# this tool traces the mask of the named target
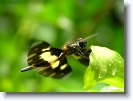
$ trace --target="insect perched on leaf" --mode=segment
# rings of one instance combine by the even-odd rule
[[[67,61],[67,56],[71,55],[77,59],[78,59],[79,62],[87,66],[89,65],[89,56],[91,52],[91,49],[89,48],[87,49],[86,47],[87,43],[87,39],[90,39],[88,38],[98,35],[96,34],[93,35],[83,39],[81,38],[80,38],[75,42],[66,45],[61,49],[56,48],[52,47],[49,43],[43,41],[43,42],[35,46],[30,49],[28,55],[28,59],[27,61],[29,66],[25,68],[21,69],[21,72],[23,72],[34,69],[39,68],[39,74],[40,74],[46,77],[51,77],[56,79],[60,79],[66,75],[72,72],[72,70],[70,66]]]

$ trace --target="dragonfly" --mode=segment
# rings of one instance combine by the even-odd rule
[[[67,44],[61,49],[55,48],[53,47],[48,43],[44,41],[30,48],[29,52],[28,53],[28,60],[27,58],[28,67],[26,67],[20,70],[22,72],[28,71],[30,70],[39,68],[38,74],[45,76],[43,77],[50,77],[56,79],[60,79],[64,77],[72,72],[72,69],[67,60],[67,57],[71,55],[75,58],[81,63],[84,65],[88,66],[89,64],[90,58],[89,60],[90,53],[93,51],[89,48],[91,47],[86,48],[87,44],[87,40],[92,37],[96,36],[98,34],[94,34],[85,38],[80,38],[78,39],[74,42]]]

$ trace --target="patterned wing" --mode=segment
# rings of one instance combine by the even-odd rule
[[[29,66],[36,67],[49,66],[51,62],[53,62],[57,60],[59,56],[62,52],[62,50],[61,49],[53,48],[46,42],[42,42],[42,43],[35,46],[31,48],[28,54],[28,60],[27,61]]]
[[[50,46],[51,45],[46,42],[43,42],[31,48],[28,54],[28,59],[27,61],[29,66],[21,70],[21,72],[27,71],[38,67],[47,67],[51,65],[51,63],[57,60],[58,60],[59,55],[63,52],[62,51],[61,49],[54,48]]]
[[[63,58],[63,59],[50,63],[52,64],[48,67],[43,67],[39,70],[39,74],[40,74],[46,77],[51,77],[57,79],[61,79],[62,78],[68,74],[72,72],[72,70],[68,63],[66,58]]]

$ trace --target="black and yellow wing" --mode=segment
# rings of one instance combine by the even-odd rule
[[[68,74],[72,72],[72,70],[69,64],[68,63],[66,58],[62,58],[64,59],[58,60],[56,61],[51,63],[49,67],[43,67],[39,70],[39,74],[40,74],[47,77],[51,77],[56,79],[60,79]]]
[[[25,68],[21,69],[21,73],[22,72],[30,70],[37,68],[40,68],[39,73],[40,74],[47,77],[49,76],[53,78],[61,78],[66,75],[72,71],[71,67],[68,65],[67,60],[65,56],[63,58],[59,59],[60,54],[64,51],[61,49],[54,48],[50,46],[51,45],[46,42],[41,42],[43,43],[38,44],[30,49],[29,53],[28,54],[28,59],[27,61],[29,66]]]
[[[57,60],[58,60],[59,55],[63,52],[62,51],[61,49],[54,48],[50,46],[47,42],[43,42],[31,48],[28,54],[28,60],[27,61],[29,66],[36,67],[49,66],[51,62],[53,62]]]

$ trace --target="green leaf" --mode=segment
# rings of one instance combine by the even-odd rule
[[[122,88],[123,90],[124,86],[124,61],[122,57],[115,51],[109,49],[105,47],[93,46],[91,46],[92,53],[90,55],[90,62],[89,66],[86,71],[84,78],[84,88],[85,90],[89,90],[99,82],[101,82],[109,84],[112,86],[119,87],[117,88]]]

